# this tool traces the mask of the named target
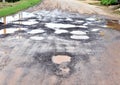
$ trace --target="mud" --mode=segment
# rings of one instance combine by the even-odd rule
[[[113,29],[120,31],[120,20],[107,20],[107,26]]]

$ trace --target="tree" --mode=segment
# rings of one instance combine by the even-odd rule
[[[2,0],[3,3],[5,3],[5,0]]]
[[[118,4],[118,1],[120,0],[101,0],[101,4],[106,5],[113,5]]]

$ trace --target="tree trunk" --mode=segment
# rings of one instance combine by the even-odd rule
[[[5,0],[2,0],[3,3],[5,3]]]

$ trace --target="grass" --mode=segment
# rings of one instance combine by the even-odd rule
[[[0,17],[1,17],[13,14],[18,12],[19,11],[26,9],[35,5],[36,4],[37,4],[42,0],[20,0],[19,2],[13,3],[0,3]]]

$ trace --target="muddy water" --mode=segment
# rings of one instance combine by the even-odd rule
[[[0,76],[1,82],[0,80],[0,85],[56,85],[78,85],[82,84],[83,85],[98,85],[92,81],[95,81],[107,79],[104,76],[105,72],[102,68],[104,63],[102,62],[100,57],[96,57],[97,54],[102,53],[105,49],[105,45],[116,38],[116,36],[120,36],[120,33],[117,31],[112,32],[116,35],[111,35],[111,30],[105,28],[111,28],[106,24],[107,20],[100,16],[94,15],[93,16],[77,14],[77,13],[64,12],[57,10],[49,11],[43,10],[32,13],[22,12],[17,14],[13,16],[10,16],[3,18],[0,19],[3,24],[0,24]],[[100,81],[100,85],[104,84]],[[96,75],[95,72],[99,72]]]
[[[0,29],[1,29],[0,32],[1,35],[6,34],[15,34],[17,32],[25,32],[31,35],[36,34],[42,34],[46,32],[48,30],[44,30],[40,28],[38,30],[38,28],[34,30],[30,30],[29,28],[35,28],[35,25],[37,25],[41,23],[42,26],[40,27],[44,28],[44,27],[48,29],[49,27],[49,30],[54,31],[55,34],[60,36],[62,34],[66,35],[66,38],[77,40],[91,40],[91,37],[89,36],[93,36],[95,35],[91,32],[96,32],[100,34],[101,36],[101,28],[104,27],[109,28],[113,28],[118,30],[119,29],[119,25],[118,21],[108,20],[99,17],[95,15],[91,16],[92,17],[86,16],[85,16],[77,14],[75,16],[73,15],[69,15],[67,18],[67,12],[65,15],[65,12],[63,17],[61,17],[61,11],[60,13],[56,10],[52,12],[51,11],[51,15],[47,14],[50,12],[48,11],[43,10],[40,12],[33,13],[21,12],[19,13],[14,15],[1,18],[0,21],[2,23]],[[29,39],[40,40],[42,40],[44,39],[41,35],[39,39],[39,36],[33,36]],[[96,27],[94,26],[93,28],[95,29],[91,29],[92,25],[96,25]],[[77,29],[80,28],[81,28],[81,30]],[[55,11],[55,15],[54,13]],[[51,16],[51,20],[50,18]]]
[[[112,29],[119,30],[120,32],[120,20],[107,20],[107,26]]]

